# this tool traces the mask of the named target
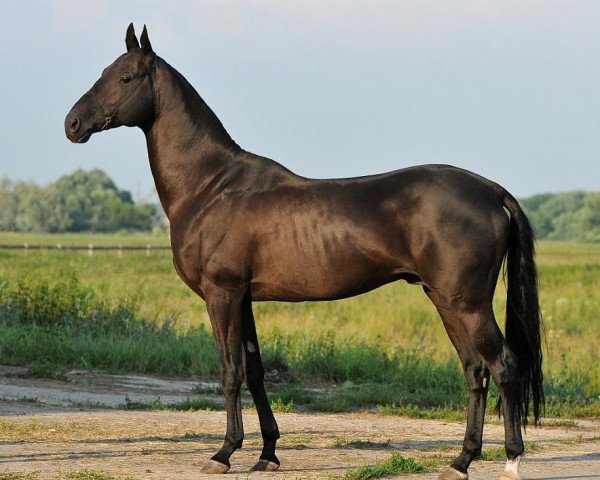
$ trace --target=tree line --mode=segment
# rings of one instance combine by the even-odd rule
[[[571,191],[571,192],[539,194],[519,200],[536,231],[538,239],[573,240],[591,242],[600,242],[600,192]]]
[[[14,181],[4,177],[0,179],[0,231],[25,231],[57,233],[90,231],[97,232],[112,232],[121,230],[148,231],[160,227],[162,220],[159,207],[150,203],[135,203],[129,191],[119,189],[106,173],[99,169],[88,171],[80,169],[71,174],[63,176],[46,186],[40,186],[32,182]]]

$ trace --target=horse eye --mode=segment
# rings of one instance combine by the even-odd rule
[[[130,83],[131,79],[131,76],[127,75],[125,75],[120,78],[121,83],[127,84]]]

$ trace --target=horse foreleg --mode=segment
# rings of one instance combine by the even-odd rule
[[[242,371],[241,351],[242,339],[242,300],[245,292],[233,292],[218,288],[212,288],[206,294],[207,308],[220,353],[222,384],[226,403],[227,419],[227,430],[223,446],[202,469],[202,473],[226,473],[230,467],[229,458],[235,450],[241,448],[244,436],[241,411],[240,390],[243,376]]]
[[[279,468],[280,462],[275,453],[276,442],[280,436],[277,424],[267,397],[264,385],[264,372],[258,342],[250,297],[247,295],[244,299],[242,313],[242,339],[246,382],[256,407],[263,440],[263,448],[259,460],[251,470],[256,471],[274,471]]]

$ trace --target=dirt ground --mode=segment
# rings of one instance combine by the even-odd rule
[[[0,472],[37,472],[38,478],[56,478],[75,470],[97,470],[124,478],[129,476],[141,479],[179,479],[204,478],[199,472],[202,465],[221,446],[225,425],[225,412],[132,411],[121,408],[127,401],[155,401],[158,396],[163,403],[175,403],[195,396],[191,391],[199,382],[143,376],[114,376],[84,372],[68,372],[69,382],[18,377],[22,370],[0,366]],[[229,477],[282,479],[321,478],[342,474],[348,469],[366,465],[388,458],[393,451],[432,465],[427,473],[395,477],[411,479],[435,479],[444,466],[460,449],[465,424],[378,415],[374,413],[342,414],[276,414],[282,435],[277,447],[282,469],[275,473],[247,473],[260,454],[261,442],[257,418],[253,409],[244,409],[246,438],[244,448],[234,454]],[[522,462],[523,477],[529,479],[600,479],[600,419],[569,422],[548,420],[545,427],[528,429],[524,439],[535,446]],[[475,461],[470,470],[471,480],[498,479],[502,471],[505,460]],[[497,451],[503,441],[503,429],[500,423],[491,419],[487,422],[484,437],[484,450]]]

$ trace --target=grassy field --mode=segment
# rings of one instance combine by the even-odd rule
[[[408,382],[407,376],[411,369],[417,386],[417,373],[434,382],[457,383],[460,391],[464,390],[455,354],[435,310],[419,287],[396,283],[358,297],[341,301],[297,304],[259,303],[255,305],[259,333],[266,355],[274,362],[281,361],[300,374],[343,383],[349,399],[364,396],[362,404],[391,404],[395,394],[403,401],[406,397],[401,387],[388,389],[375,387],[361,388],[360,384],[368,381],[372,371],[379,372],[372,380],[377,384]],[[152,325],[167,323],[180,333],[193,332],[199,336],[208,359],[214,354],[209,335],[209,324],[204,303],[185,287],[173,270],[170,252],[153,252],[149,257],[142,252],[126,252],[120,259],[115,252],[96,252],[92,257],[85,252],[47,251],[0,251],[0,280],[6,289],[14,288],[25,276],[35,283],[34,288],[47,281],[48,286],[67,284],[76,278],[82,291],[92,290],[97,300],[113,305],[135,305],[135,315]],[[600,274],[600,245],[542,241],[537,248],[541,287],[540,298],[545,324],[547,347],[545,365],[548,392],[563,402],[600,404]],[[67,236],[0,234],[0,243],[83,244],[163,245],[169,242],[166,237],[137,235]],[[494,300],[499,325],[504,324],[505,290],[501,280]],[[279,401],[302,403],[301,394],[283,393]],[[211,374],[216,370],[207,367],[202,370],[184,369],[176,373]],[[417,398],[423,403],[435,405],[430,393],[424,393]],[[197,349],[199,338],[190,339],[184,351]],[[448,402],[438,401],[439,406],[458,401],[459,395]],[[454,386],[441,386],[448,392],[454,392]],[[396,368],[399,363],[413,367],[403,369]],[[116,364],[105,366],[118,370],[122,368]],[[27,362],[26,356],[12,361]],[[156,371],[170,371],[155,365]],[[343,403],[343,391],[337,397]],[[67,363],[74,359],[64,358]]]

